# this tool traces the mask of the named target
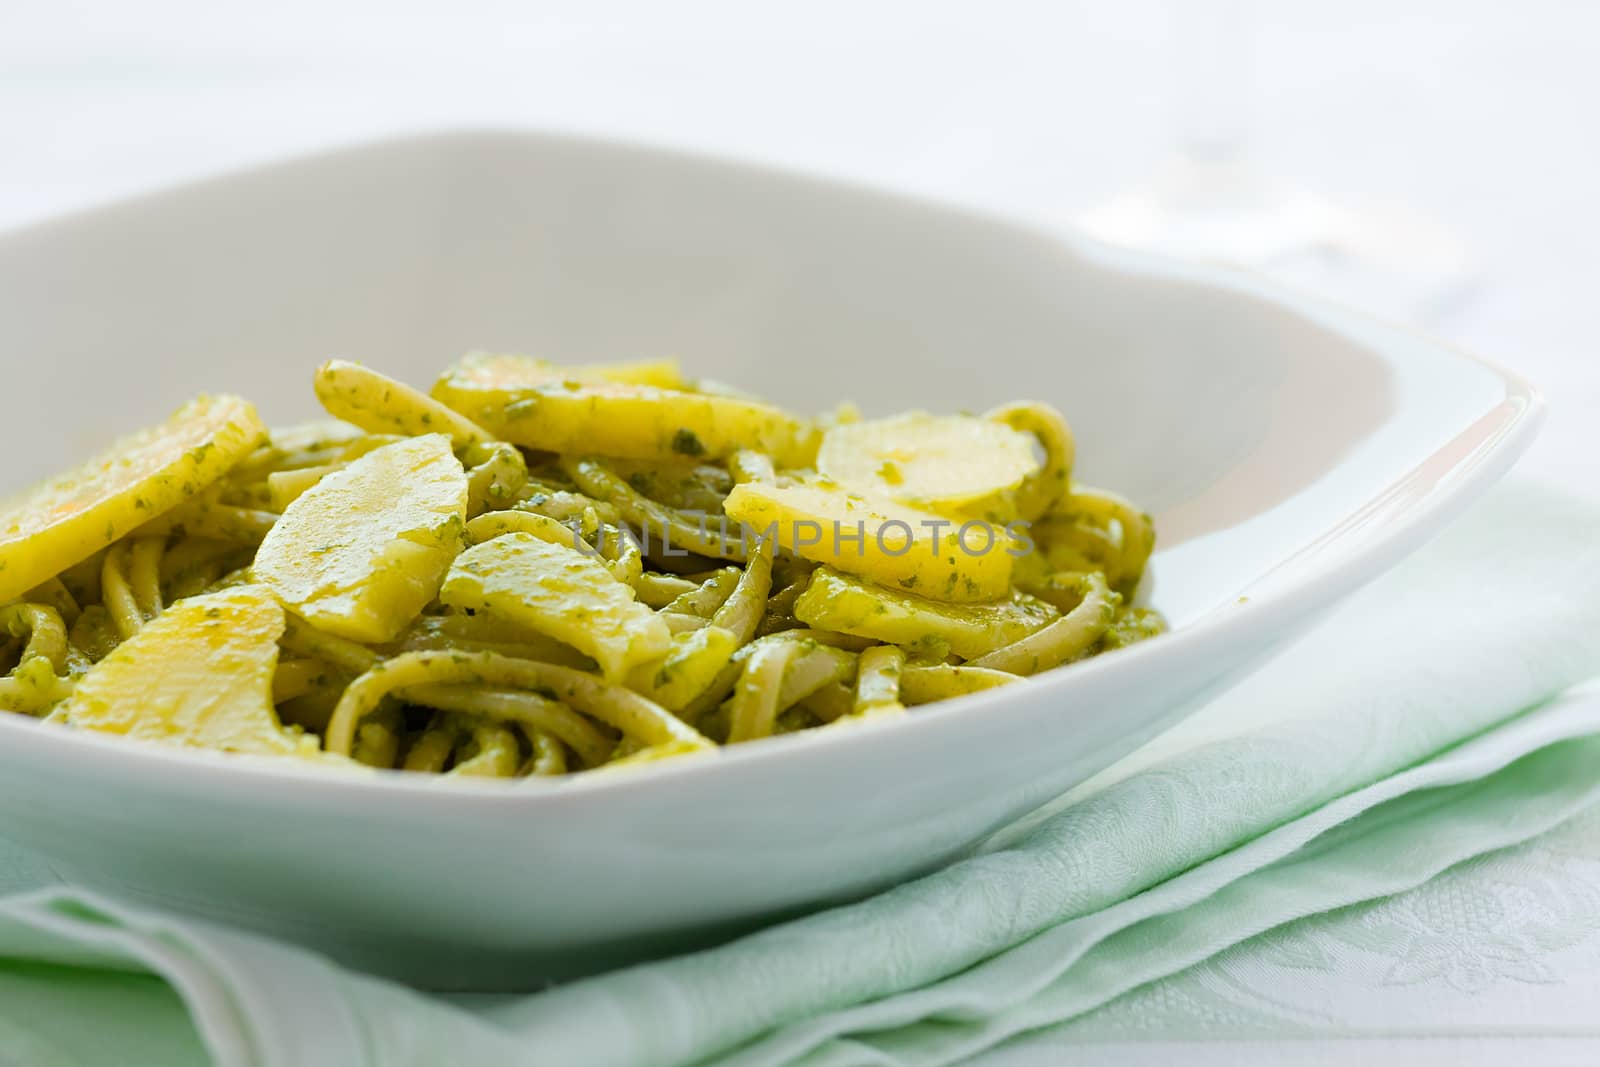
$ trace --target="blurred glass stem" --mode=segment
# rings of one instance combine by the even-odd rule
[[[1143,181],[1080,217],[1079,224],[1094,236],[1113,243],[1143,247],[1186,258],[1220,261],[1256,269],[1340,300],[1420,324],[1436,324],[1457,310],[1474,292],[1475,273],[1466,249],[1454,235],[1412,211],[1385,213],[1348,211],[1310,190],[1272,178],[1253,163],[1251,107],[1254,97],[1256,15],[1254,0],[1175,0],[1169,5],[1177,153]]]

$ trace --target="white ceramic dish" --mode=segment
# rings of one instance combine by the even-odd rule
[[[1524,382],[1418,337],[1221,269],[1180,265],[879,193],[663,152],[517,133],[456,133],[383,143],[242,173],[0,236],[0,355],[9,387],[1,493],[18,487],[205,389],[243,392],[276,421],[311,414],[310,369],[333,354],[361,359],[420,383],[468,347],[514,349],[573,361],[678,354],[693,369],[813,410],[853,396],[870,409],[976,409],[1019,397],[1055,402],[1076,426],[1081,477],[1125,492],[1155,512],[1161,537],[1150,596],[1178,626],[1176,634],[1003,691],[922,709],[902,722],[760,742],[710,758],[558,784],[465,783],[394,774],[366,778],[83,736],[0,715],[0,833],[40,849],[69,879],[312,944],[354,964],[438,987],[516,987],[715,937],[759,920],[863,894],[942,863],[984,833],[1096,772],[1252,669],[1341,597],[1413,549],[1505,470],[1532,437],[1540,404]]]

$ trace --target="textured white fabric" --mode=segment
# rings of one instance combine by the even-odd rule
[[[1404,1063],[1425,1064],[1600,1064],[1600,810],[1591,809],[1530,842],[1463,862],[1410,892],[1274,929],[1180,974],[1121,996],[1097,1012],[974,1060],[981,1067],[1020,1067],[1067,1055],[1128,1065],[1170,1064],[1179,1057],[1188,1065]]]

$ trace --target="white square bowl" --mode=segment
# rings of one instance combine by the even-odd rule
[[[919,709],[901,721],[759,742],[705,758],[557,783],[466,783],[395,774],[360,777],[104,739],[0,715],[0,834],[39,848],[71,879],[309,943],[357,965],[435,987],[516,988],[722,935],[774,916],[863,894],[942,863],[986,832],[1095,773],[1257,666],[1341,597],[1412,550],[1507,468],[1534,435],[1540,403],[1525,382],[1424,339],[1220,268],[1183,265],[882,193],[664,152],[523,133],[466,132],[408,138],[267,167],[0,235],[0,355],[9,389],[0,494],[45,475],[204,390],[242,392],[274,422],[312,414],[310,371],[330,355],[359,359],[421,384],[466,348],[517,350],[572,362],[677,355],[695,372],[740,384],[794,408],[819,410],[849,396],[871,411],[981,408],[1012,399],[1042,399],[1065,410],[1079,438],[1078,476],[1129,494],[1155,514],[1160,538],[1148,598],[1176,624],[1175,634],[992,693]]]

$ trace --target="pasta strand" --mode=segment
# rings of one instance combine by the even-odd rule
[[[160,616],[163,606],[160,585],[160,567],[165,549],[165,539],[152,537],[133,540],[128,559],[127,572],[128,582],[142,616],[147,620]]]
[[[1028,636],[971,661],[969,666],[1004,671],[1012,674],[1029,675],[1056,667],[1089,651],[1107,630],[1115,615],[1116,595],[1110,592],[1104,577],[1098,573],[1090,573],[1082,579],[1082,601],[1065,615]]]
[[[104,559],[101,580],[105,607],[121,640],[128,640],[142,628],[144,617],[137,599],[130,585],[127,575],[130,547],[129,542],[122,541],[113,546]]]
[[[774,642],[762,646],[747,660],[730,702],[729,713],[730,726],[728,740],[731,745],[766,737],[772,734],[777,715],[782,710],[779,706],[783,676],[799,650],[793,642]]]
[[[563,460],[563,467],[582,491],[611,503],[623,518],[641,527],[652,536],[659,534],[663,547],[662,556],[670,555],[670,549],[688,550],[704,556],[744,562],[749,555],[741,537],[728,538],[707,530],[703,514],[699,523],[693,522],[683,514],[649,499],[636,491],[596,459]]]
[[[669,712],[638,694],[580,671],[487,653],[429,652],[404,653],[374,667],[351,682],[329,722],[326,738],[328,751],[349,755],[357,724],[385,697],[398,689],[422,686],[465,684],[525,688],[540,691],[651,745],[679,741],[694,747],[710,747],[710,742]]]

